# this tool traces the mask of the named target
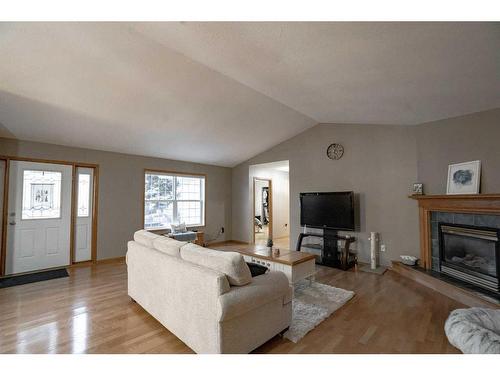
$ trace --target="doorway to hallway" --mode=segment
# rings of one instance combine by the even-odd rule
[[[269,238],[272,239],[274,244],[282,248],[289,248],[289,207],[290,203],[289,198],[289,162],[286,160],[276,162],[253,165],[249,166],[249,177],[252,182],[251,195],[251,227],[250,242],[260,246],[265,246]]]

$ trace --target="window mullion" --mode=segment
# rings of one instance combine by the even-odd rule
[[[178,223],[179,219],[178,221],[177,201],[177,190],[176,192],[177,186],[177,176],[174,175],[173,178],[173,221],[176,223]]]

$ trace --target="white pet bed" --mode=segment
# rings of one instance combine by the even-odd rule
[[[500,309],[474,308],[459,309],[452,312],[445,323],[445,332],[450,343],[464,353],[469,354],[500,354]]]

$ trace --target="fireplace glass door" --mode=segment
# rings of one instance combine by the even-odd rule
[[[440,254],[441,270],[447,273],[452,272],[454,276],[469,281],[480,278],[484,281],[478,280],[482,287],[484,282],[493,281],[496,289],[498,288],[498,263],[499,241],[498,230],[494,228],[488,228],[465,226],[453,224],[440,223],[439,227],[440,237]]]

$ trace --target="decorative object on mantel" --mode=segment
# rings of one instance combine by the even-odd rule
[[[280,255],[280,250],[279,248],[275,248],[274,250],[273,248],[272,254],[275,258],[276,257]]]
[[[474,161],[449,165],[448,170],[447,190],[447,194],[478,194],[480,187],[480,177],[481,161],[478,160]]]
[[[412,194],[417,195],[422,195],[423,193],[423,184],[421,183],[413,183],[412,190]]]
[[[379,232],[371,232],[369,240],[370,242],[370,265],[363,265],[359,267],[359,270],[365,272],[374,273],[379,275],[383,275],[386,271],[386,267],[380,266],[378,264],[378,259],[379,237]]]
[[[327,157],[333,160],[338,160],[343,157],[344,151],[344,147],[339,143],[332,143],[327,149]]]
[[[418,258],[414,256],[408,255],[401,255],[400,257],[403,264],[409,265],[410,266],[414,266],[417,264]]]
[[[292,342],[296,343],[334,312],[344,305],[354,296],[354,292],[315,282],[311,283],[305,279],[295,284],[294,294],[292,304],[292,321],[289,329],[283,336]]]

